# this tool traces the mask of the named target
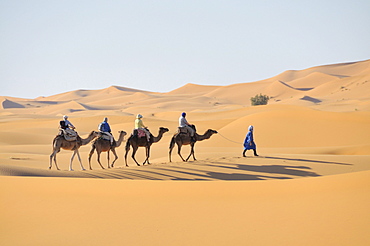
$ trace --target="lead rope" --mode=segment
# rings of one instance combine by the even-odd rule
[[[219,135],[225,139],[231,142],[241,145],[244,145],[242,143],[231,140],[228,138],[224,136],[220,133],[218,132],[217,136],[218,135]]]

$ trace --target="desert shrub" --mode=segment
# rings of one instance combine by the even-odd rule
[[[255,97],[251,97],[251,104],[252,106],[261,105],[267,105],[269,98],[270,100],[269,96],[265,95],[262,95],[261,92],[258,96],[258,93]]]

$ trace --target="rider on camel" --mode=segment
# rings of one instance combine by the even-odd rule
[[[193,142],[195,142],[195,138],[194,137],[195,131],[193,127],[192,127],[193,125],[189,123],[188,122],[186,119],[186,114],[187,113],[183,112],[180,117],[179,120],[179,126],[182,127],[186,128],[190,134],[191,140]]]
[[[146,137],[148,142],[150,141],[150,133],[146,126],[144,124],[142,120],[140,120],[144,117],[140,114],[138,114],[135,121],[135,129],[139,129],[145,132]]]

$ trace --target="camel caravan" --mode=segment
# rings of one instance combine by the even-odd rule
[[[60,170],[57,164],[56,156],[61,149],[74,151],[70,160],[69,170],[73,172],[72,163],[76,154],[82,170],[86,170],[83,166],[79,152],[80,147],[92,142],[91,149],[88,156],[89,165],[89,169],[92,170],[91,163],[91,159],[94,153],[97,152],[97,161],[101,168],[105,169],[101,163],[100,156],[102,152],[107,152],[107,157],[108,163],[107,168],[113,168],[118,158],[116,150],[124,141],[124,137],[128,134],[124,131],[119,131],[118,141],[113,138],[107,116],[104,118],[103,122],[99,124],[98,131],[92,131],[85,139],[80,137],[75,130],[75,126],[68,120],[68,116],[63,116],[63,120],[60,122],[58,135],[53,140],[53,150],[50,156],[50,162],[49,169],[52,169],[53,160],[57,170]],[[179,126],[177,131],[173,136],[170,142],[169,151],[169,161],[172,163],[171,154],[175,144],[178,146],[178,154],[183,161],[187,162],[192,155],[195,161],[194,146],[196,142],[205,140],[210,138],[214,134],[218,132],[209,128],[202,136],[198,134],[194,125],[190,124],[186,119],[186,113],[182,113],[179,119]],[[136,159],[135,155],[139,147],[144,147],[146,151],[146,156],[142,165],[150,164],[149,160],[151,145],[160,141],[165,133],[169,131],[169,129],[161,126],[158,131],[158,135],[154,136],[144,124],[142,120],[143,116],[138,114],[135,120],[135,127],[132,133],[126,141],[125,152],[124,156],[126,167],[128,167],[127,160],[127,155],[132,147],[132,153],[131,157],[138,166],[141,166]],[[181,156],[181,149],[183,145],[190,145],[191,149],[189,156],[185,159]],[[110,165],[110,151],[114,154],[114,159]]]

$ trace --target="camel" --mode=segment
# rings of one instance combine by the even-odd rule
[[[53,140],[53,151],[51,155],[50,156],[50,162],[49,169],[53,168],[52,167],[52,161],[54,158],[55,165],[58,171],[59,169],[56,160],[56,154],[59,153],[61,148],[66,150],[70,150],[74,151],[71,157],[69,171],[73,171],[72,167],[72,163],[75,155],[77,154],[81,167],[82,170],[85,170],[82,164],[80,156],[78,151],[80,147],[89,143],[90,142],[100,134],[96,131],[92,131],[86,139],[83,139],[78,136],[77,140],[73,141],[67,141],[63,136],[59,135],[56,136]]]
[[[118,157],[115,149],[119,147],[123,141],[124,137],[124,136],[128,134],[124,131],[119,131],[119,136],[118,140],[113,142],[113,145],[110,145],[110,141],[99,138],[94,141],[92,145],[92,148],[89,154],[88,161],[89,159],[89,166],[90,170],[92,170],[91,163],[91,158],[95,150],[96,150],[97,154],[97,160],[102,169],[104,169],[100,161],[100,158],[101,152],[107,152],[108,166],[108,168],[112,167],[113,169],[115,161],[119,158]],[[109,154],[111,150],[115,157],[115,158],[110,167],[109,163],[110,157],[110,155]]]
[[[184,162],[187,162],[191,156],[192,155],[195,162],[196,159],[194,153],[194,146],[197,141],[202,141],[206,139],[209,139],[213,134],[217,134],[217,131],[210,129],[209,129],[202,135],[195,133],[194,137],[196,139],[192,143],[190,135],[181,133],[177,133],[172,137],[169,148],[169,161],[172,162],[171,157],[172,149],[174,148],[175,144],[176,143],[178,147],[178,154]],[[186,159],[183,158],[181,154],[181,149],[182,145],[189,145],[189,143],[191,147],[191,151],[189,155]]]
[[[127,141],[126,145],[126,149],[125,158],[126,167],[128,167],[127,160],[127,156],[130,149],[131,145],[133,149],[132,157],[135,162],[139,167],[140,165],[135,158],[135,155],[139,147],[145,147],[146,149],[146,158],[143,164],[144,166],[146,162],[147,163],[150,164],[149,160],[150,152],[150,148],[152,144],[160,141],[164,133],[169,131],[169,129],[167,128],[159,127],[159,132],[157,137],[154,137],[151,133],[150,136],[150,141],[148,142],[145,136],[140,138],[137,136],[131,135]]]

